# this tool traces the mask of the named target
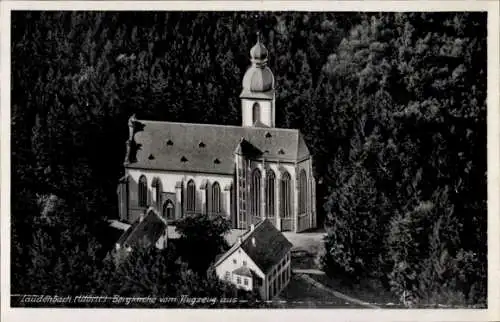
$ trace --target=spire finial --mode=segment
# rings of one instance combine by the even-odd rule
[[[260,31],[257,31],[256,35],[257,33],[257,43],[260,43]]]

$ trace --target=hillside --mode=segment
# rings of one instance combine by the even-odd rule
[[[128,118],[135,112],[138,118],[199,123],[240,124],[239,90],[242,76],[249,64],[248,53],[259,30],[270,54],[269,66],[277,77],[276,126],[300,129],[313,156],[319,216],[327,231],[321,268],[329,275],[355,283],[366,278],[379,280],[383,288],[405,303],[460,303],[464,305],[485,303],[487,278],[486,107],[486,13],[407,13],[195,12],[16,12],[12,13],[11,163],[12,167],[12,293],[87,293],[102,289],[94,274],[99,269],[100,239],[97,226],[117,216],[116,184],[122,173]]]

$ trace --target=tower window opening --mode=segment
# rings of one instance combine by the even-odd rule
[[[260,120],[260,105],[258,103],[254,103],[252,110],[252,118],[254,124]]]

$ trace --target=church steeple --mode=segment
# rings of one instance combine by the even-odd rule
[[[259,32],[257,38],[256,44],[250,49],[250,60],[252,64],[247,70],[243,78],[242,86],[243,88],[240,97],[242,101],[242,126],[275,127],[275,88],[274,75],[267,65],[268,59],[268,50],[261,41]]]
[[[268,53],[267,48],[261,43],[260,38],[260,33],[257,33],[257,43],[252,47],[250,51],[251,61],[254,64],[259,67],[265,67],[267,63]]]

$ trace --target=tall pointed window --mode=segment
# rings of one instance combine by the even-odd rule
[[[290,176],[288,172],[284,172],[282,175],[281,184],[281,196],[280,194],[281,201],[280,199],[281,205],[281,212],[280,214],[282,218],[289,218],[291,215],[291,189],[290,185],[291,181]]]
[[[138,197],[139,207],[147,207],[147,194],[148,190],[147,185],[147,180],[145,176],[144,175],[139,178],[138,191]]]
[[[187,185],[187,196],[186,210],[189,212],[194,212],[195,210],[196,196],[196,189],[195,184],[193,180],[190,180]]]
[[[269,170],[267,174],[266,185],[266,217],[274,217],[275,215],[275,175],[273,171]]]
[[[251,198],[252,214],[256,217],[260,217],[260,206],[261,202],[260,198],[261,178],[261,173],[259,169],[255,169],[252,174]]]
[[[211,201],[210,196],[211,198],[210,189],[209,191],[210,187],[209,182],[205,183],[204,191],[205,195],[205,214],[209,214],[209,213],[211,210],[212,204],[211,206]]]
[[[220,198],[221,193],[220,186],[218,183],[219,182],[214,182],[214,184],[212,186],[212,212],[215,213],[220,213],[221,209],[221,196]]]
[[[299,180],[299,214],[305,214],[307,211],[307,177],[306,173],[304,169],[302,169],[300,173]]]
[[[154,177],[152,181],[152,184],[151,184],[155,191],[155,200],[157,207],[157,209],[162,209],[160,208],[161,204],[161,199],[162,189],[161,182],[158,177]]]
[[[258,103],[254,103],[252,110],[252,119],[253,123],[260,121],[260,105]]]

